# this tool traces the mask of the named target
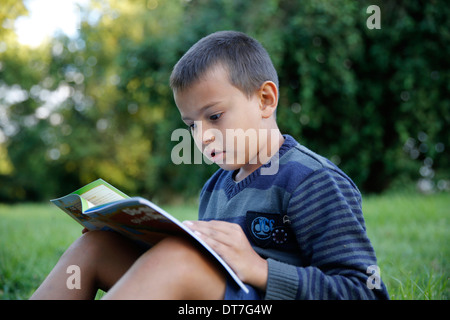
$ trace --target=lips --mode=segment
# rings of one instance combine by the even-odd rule
[[[214,149],[209,152],[204,153],[214,162],[218,162],[221,158],[222,160],[223,156],[224,152],[219,150]]]

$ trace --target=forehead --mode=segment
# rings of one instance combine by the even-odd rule
[[[174,98],[178,108],[182,110],[201,108],[204,106],[225,98],[231,94],[235,94],[235,90],[239,90],[233,86],[229,80],[228,72],[223,67],[217,66],[209,70],[191,85],[183,90],[178,90],[174,92]]]
[[[197,87],[212,84],[218,85],[231,84],[229,73],[227,68],[221,64],[215,64],[202,73],[197,76],[195,80],[191,81],[193,82],[185,88],[179,91],[183,93],[191,91]]]

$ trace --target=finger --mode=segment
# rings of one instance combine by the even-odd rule
[[[221,243],[229,246],[232,245],[236,237],[232,235],[235,228],[231,223],[219,221],[194,221],[190,227],[194,232],[198,232],[203,238],[209,238]]]
[[[193,231],[195,232],[199,234],[200,234],[203,239],[210,239],[223,244],[227,245],[231,245],[232,243],[230,237],[227,233],[208,226],[203,226],[198,228],[197,228]]]
[[[240,229],[240,226],[234,223],[232,223],[224,221],[214,220],[210,220],[212,221],[189,221],[187,222],[188,226],[192,229],[198,230],[198,231],[207,229],[214,230],[218,232],[221,232],[230,235],[234,233]]]
[[[229,248],[229,246],[225,244],[219,239],[212,237],[206,235],[199,232],[195,231],[196,235],[198,236],[212,248],[221,256],[223,257],[223,253],[225,252],[226,248]]]

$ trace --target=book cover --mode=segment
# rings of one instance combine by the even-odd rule
[[[170,236],[179,236],[193,239],[204,248],[206,252],[214,257],[244,291],[248,292],[247,288],[223,259],[199,237],[177,219],[151,201],[141,197],[130,197],[101,178],[65,196],[51,201],[88,230],[111,230],[119,233],[145,246],[151,247],[164,238]]]

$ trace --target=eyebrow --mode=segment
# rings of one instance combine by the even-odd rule
[[[201,114],[205,112],[206,110],[218,104],[219,103],[221,102],[219,101],[214,101],[216,102],[209,103],[199,109],[198,113]],[[182,117],[182,119],[183,121],[192,120],[191,118],[187,117]]]

